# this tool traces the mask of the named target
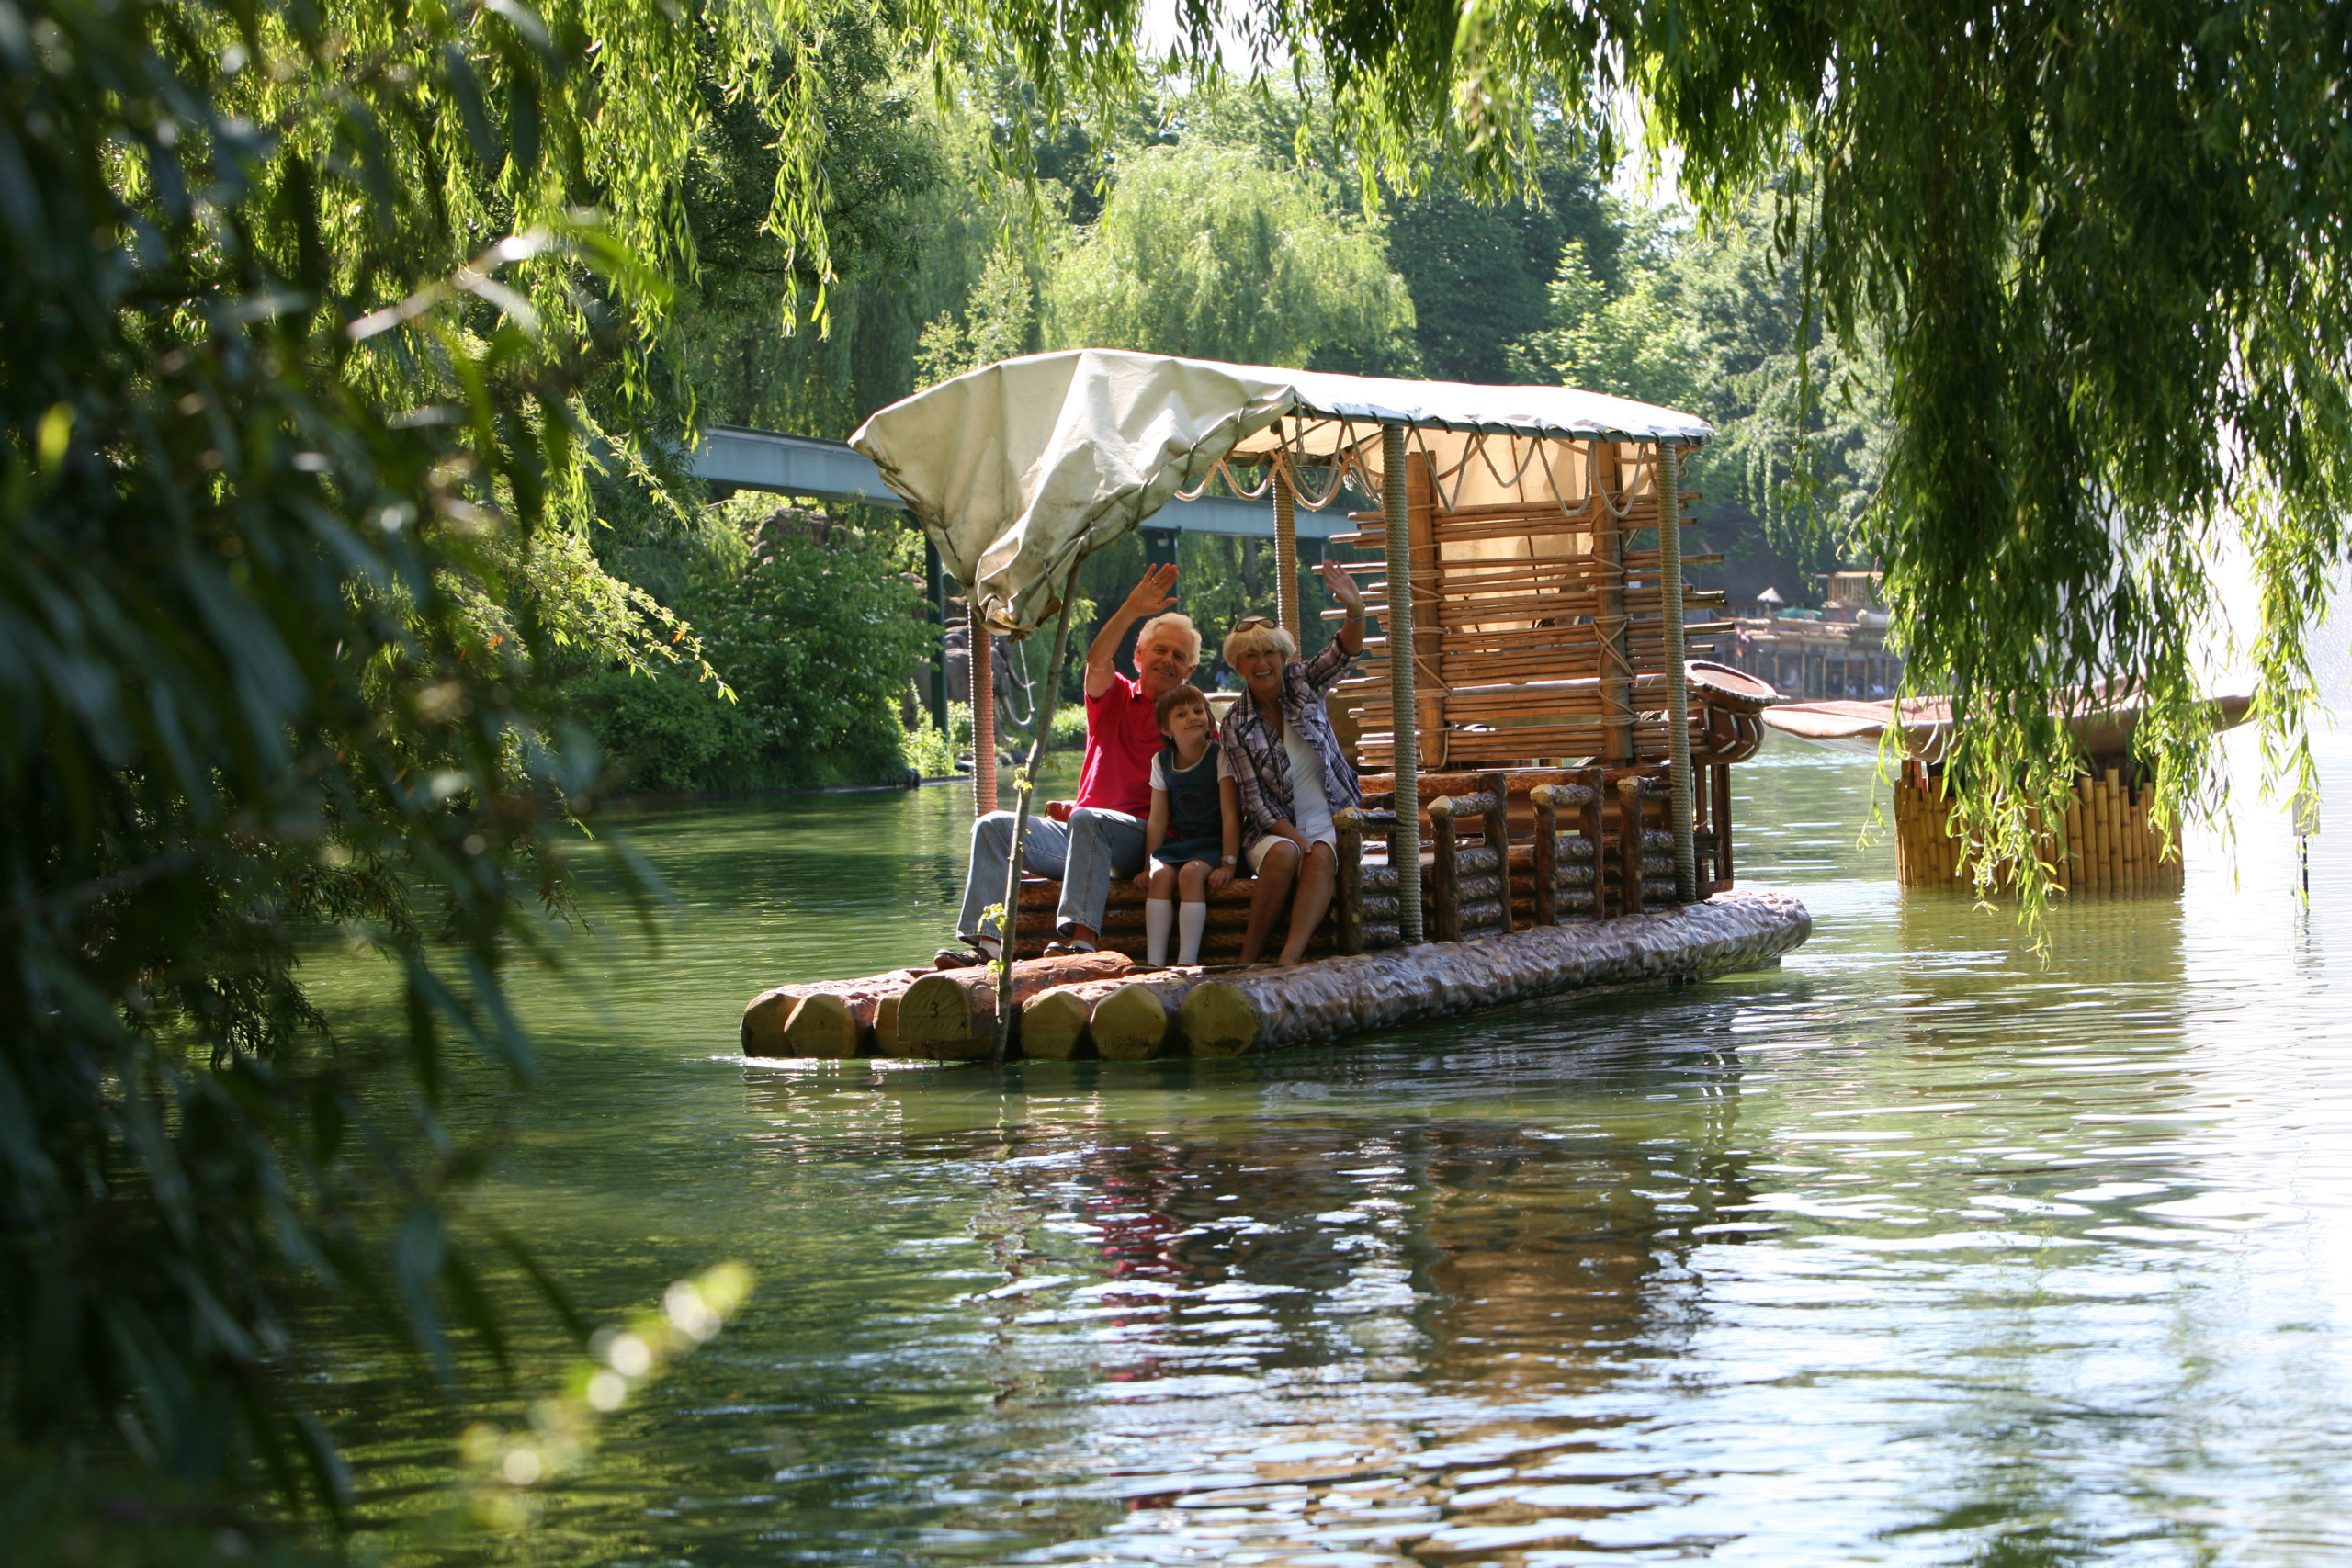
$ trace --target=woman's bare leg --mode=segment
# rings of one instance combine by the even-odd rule
[[[1336,854],[1329,844],[1315,842],[1297,878],[1288,934],[1279,962],[1287,965],[1300,962],[1310,938],[1330,905],[1336,885]]]
[[[1238,961],[1243,964],[1255,964],[1283,898],[1290,889],[1298,863],[1298,852],[1295,845],[1285,839],[1275,843],[1267,853],[1256,874],[1249,920]]]

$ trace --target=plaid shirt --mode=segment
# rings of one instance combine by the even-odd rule
[[[1295,822],[1295,805],[1287,756],[1281,736],[1261,719],[1247,690],[1226,713],[1220,738],[1234,760],[1233,772],[1242,805],[1245,852],[1280,822]],[[1346,674],[1353,660],[1336,638],[1310,660],[1293,660],[1284,667],[1280,705],[1285,725],[1295,728],[1303,740],[1322,761],[1324,795],[1333,813],[1361,801],[1360,784],[1330,726],[1324,697]]]

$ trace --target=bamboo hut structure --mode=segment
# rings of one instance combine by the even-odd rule
[[[983,1014],[1000,1061],[1029,1035],[1045,1054],[1152,1055],[1181,1040],[1198,1055],[1259,1048],[1371,1016],[1331,988],[1394,987],[1407,972],[1447,1011],[1557,988],[1684,976],[1770,960],[1811,929],[1800,904],[1736,893],[1728,769],[1755,751],[1774,691],[1754,677],[1703,660],[1719,598],[1686,585],[1680,530],[1696,498],[1680,482],[1683,458],[1713,433],[1695,416],[1564,388],[1467,388],[1088,351],[1003,362],[956,378],[876,415],[854,440],[903,496],[971,597],[976,647],[987,627],[1019,635],[1060,617],[1037,730],[1043,746],[1068,635],[1069,577],[1087,554],[1176,496],[1217,484],[1275,502],[1280,615],[1302,646],[1295,513],[1371,499],[1345,542],[1379,632],[1332,704],[1364,777],[1363,804],[1339,813],[1339,890],[1303,964],[1227,979],[1198,969],[1058,981],[1018,996],[1052,934],[1059,886],[1013,865],[1007,890],[1012,951],[990,1003],[964,1005],[972,981],[909,977],[895,1021],[899,1044],[920,1011],[923,1055],[974,1055]],[[745,1044],[789,1036],[777,1010],[816,1008],[803,1036],[876,1041],[886,976],[848,1002],[790,987],[762,994]],[[1251,889],[1239,881],[1211,901],[1204,961],[1237,957]],[[1114,883],[1101,939],[1127,962],[1144,953],[1141,893]]]
[[[2175,893],[2182,885],[2184,868],[2177,822],[2161,829],[2152,817],[2153,782],[2130,752],[2139,704],[2129,695],[2089,701],[2064,719],[2079,760],[2062,818],[2047,819],[2037,810],[2031,820],[2038,859],[2050,869],[2053,886],[2068,893]],[[1892,701],[1781,705],[1763,719],[1773,728],[1834,749],[1879,753],[1893,732],[1902,751],[1893,794],[1898,883],[1905,887],[1974,887],[1977,868],[1971,846],[1951,826],[1951,778],[1945,763],[1953,722],[1946,698]],[[2243,721],[2252,706],[2250,696],[2231,694],[2211,701],[2215,727],[2227,729]],[[1995,867],[1996,887],[2011,880],[2008,868]]]

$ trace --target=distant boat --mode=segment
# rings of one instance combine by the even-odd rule
[[[2132,755],[2132,738],[2146,703],[2137,694],[2069,693],[2061,694],[2064,722],[2075,750],[2076,773],[2047,818],[2030,812],[2032,859],[2047,867],[2052,886],[2069,892],[2172,892],[2180,887],[2183,867],[2177,821],[2158,824],[2152,780]],[[1781,705],[1761,715],[1764,725],[1833,750],[1878,754],[1890,734],[1899,734],[1902,750],[1894,802],[1898,880],[1906,886],[1973,886],[1982,849],[1955,829],[1945,764],[1955,729],[1948,696],[1894,701],[1831,701]],[[2252,696],[2232,694],[2208,698],[2215,728],[2223,730],[2242,723],[2252,707]],[[1991,881],[1996,886],[2012,883],[2018,864],[1996,861]]]
[[[1950,698],[1940,695],[1903,700],[1898,721],[1896,701],[1839,700],[1780,704],[1763,714],[1763,723],[1777,730],[1834,750],[1878,754],[1887,731],[1900,724],[1907,758],[1939,763],[1951,739],[1952,721]],[[2129,755],[2132,736],[2145,703],[2134,694],[2116,699],[2089,697],[2080,708],[2062,716],[2082,759],[2094,761],[2120,761]],[[2235,728],[2246,718],[2254,700],[2250,694],[2227,694],[2209,698],[2217,730]]]

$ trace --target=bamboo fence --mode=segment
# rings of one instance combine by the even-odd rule
[[[2177,823],[2170,832],[2159,831],[2151,817],[2152,784],[2128,781],[2121,766],[2106,766],[2077,775],[2062,820],[2053,823],[2035,814],[2037,857],[2051,869],[2053,885],[2065,891],[2171,892],[2181,887],[2182,863]],[[1905,886],[1947,886],[1975,880],[1972,849],[1951,828],[1951,804],[1941,772],[1911,760],[1903,765],[1894,794],[1898,880]],[[2010,868],[1996,869],[1996,886],[2010,882]]]

